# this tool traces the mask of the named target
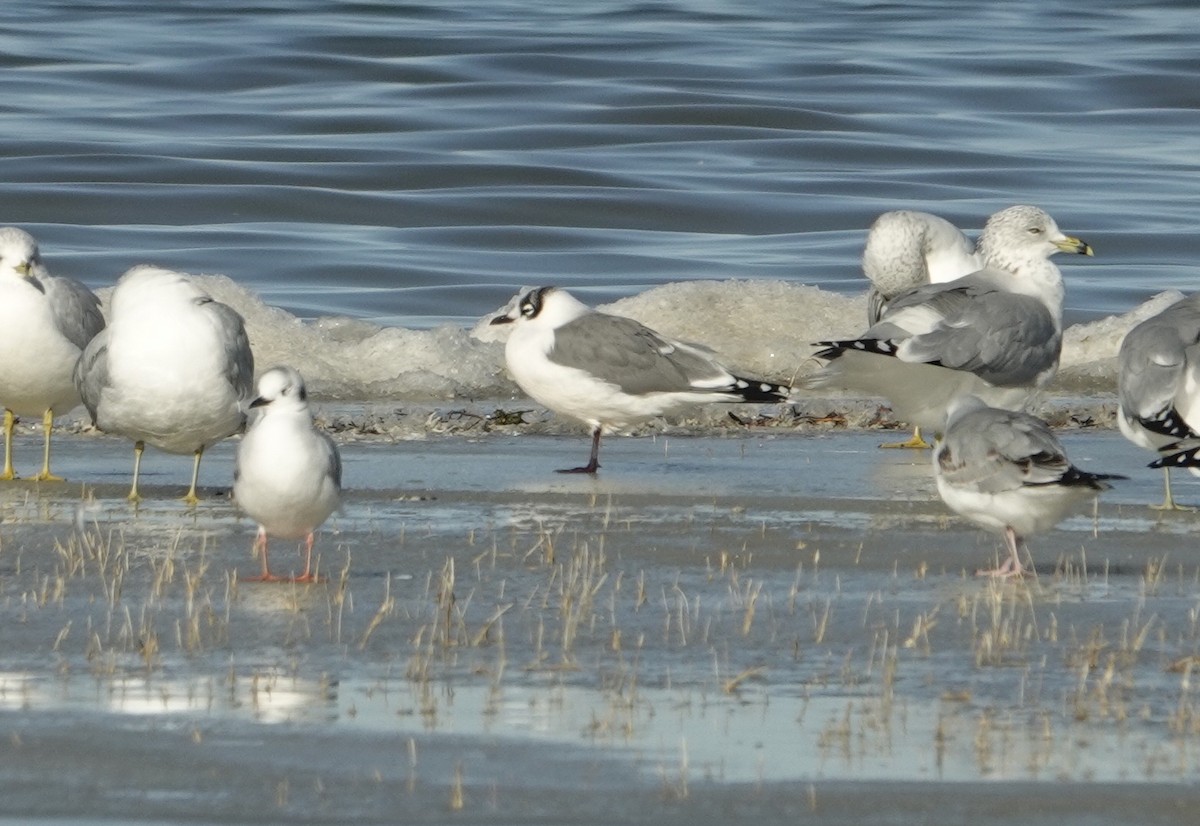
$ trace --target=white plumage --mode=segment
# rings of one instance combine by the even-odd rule
[[[545,407],[584,422],[593,430],[592,451],[588,465],[561,472],[597,472],[600,435],[697,404],[713,402],[785,402],[791,391],[786,387],[733,375],[708,348],[669,339],[632,319],[596,312],[557,287],[544,287],[524,292],[510,311],[494,318],[491,324],[515,324],[505,349],[507,367],[521,389]]]
[[[1018,549],[1026,537],[1053,528],[1071,507],[1110,487],[1104,480],[1124,477],[1085,472],[1071,465],[1061,444],[1046,423],[1030,414],[989,407],[976,397],[967,396],[954,401],[943,434],[934,449],[933,464],[939,494],[951,509],[986,529],[1004,535],[1009,558],[998,568],[980,574],[1020,576],[1023,570]]]
[[[341,462],[337,448],[329,437],[314,427],[303,379],[294,368],[276,367],[264,373],[258,383],[258,397],[249,405],[260,412],[250,425],[238,448],[233,493],[237,506],[259,524],[254,549],[262,555],[262,576],[243,578],[247,580],[269,581],[278,579],[269,570],[267,543],[269,536],[305,540],[305,560],[303,572],[293,581],[312,581],[311,562],[314,533],[340,505],[341,487]]]
[[[890,300],[881,320],[858,339],[818,343],[824,348],[815,355],[830,362],[810,382],[810,386],[837,385],[888,398],[899,419],[932,432],[941,427],[951,402],[965,394],[977,395],[992,405],[1016,410],[1055,374],[1061,349],[1064,289],[1060,271],[1048,258],[1059,250],[1089,255],[1093,252],[1086,243],[1063,234],[1049,215],[1034,206],[1012,206],[990,217],[977,244],[985,268],[953,281],[915,288]]]
[[[156,267],[140,266],[129,270],[119,281],[111,297],[109,326],[88,345],[76,369],[76,384],[97,428],[135,441],[135,466],[129,499],[137,501],[141,456],[146,442],[167,452],[194,455],[192,481],[186,499],[195,504],[200,459],[206,447],[241,430],[246,419],[242,405],[253,392],[253,358],[242,319],[232,308],[214,300],[185,275]]]
[[[0,478],[15,479],[12,457],[13,415],[41,417],[44,430],[43,466],[34,481],[59,480],[50,472],[50,441],[54,411],[65,412],[79,403],[80,397],[73,380],[73,372],[83,348],[105,326],[97,297],[81,282],[51,275],[42,264],[37,243],[29,233],[14,227],[0,228],[0,402],[5,408],[4,434],[5,458]]]

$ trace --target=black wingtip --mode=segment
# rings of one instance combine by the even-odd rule
[[[733,392],[740,396],[743,401],[753,403],[775,403],[789,401],[793,389],[785,385],[776,384],[748,378],[735,377]]]

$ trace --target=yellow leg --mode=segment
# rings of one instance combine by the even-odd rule
[[[4,416],[4,465],[3,470],[0,474],[0,480],[6,480],[10,481],[17,478],[13,468],[12,459],[13,432],[16,420],[14,415],[11,410],[5,409]]]
[[[1170,468],[1164,467],[1164,502],[1160,505],[1150,505],[1151,509],[1163,511],[1171,511],[1192,512],[1196,510],[1195,508],[1179,505],[1174,500],[1171,487],[1170,472]]]
[[[198,504],[200,500],[197,494],[197,488],[200,463],[204,448],[200,447],[194,453],[194,464],[190,487],[188,492],[184,498],[184,502],[189,505],[194,506]]]
[[[890,449],[901,449],[905,448],[916,449],[929,449],[933,446],[924,440],[919,427],[914,428],[913,436],[905,442],[885,443],[880,445],[881,448]]]
[[[50,459],[52,426],[54,415],[52,409],[47,409],[44,413],[43,418],[44,440],[44,453],[42,470],[32,479],[35,481],[63,481],[63,478],[52,474],[50,470]]]
[[[132,503],[139,503],[141,499],[139,492],[139,484],[140,464],[145,447],[144,442],[139,440],[135,442],[134,450],[135,456],[132,486],[127,498]]]

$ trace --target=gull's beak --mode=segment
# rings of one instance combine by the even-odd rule
[[[490,325],[512,324],[516,319],[507,314],[503,314],[495,317],[490,321]]]
[[[33,268],[32,261],[22,261],[13,268],[22,276],[27,278],[31,275]]]
[[[1094,255],[1093,249],[1085,242],[1077,238],[1070,236],[1064,236],[1063,238],[1053,242],[1056,247],[1062,252],[1092,256]]]
[[[251,409],[268,405],[272,401],[263,397],[257,397],[252,401],[248,405]]]

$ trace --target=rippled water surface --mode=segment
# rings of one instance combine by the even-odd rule
[[[1098,259],[1069,269],[1069,314],[1077,320],[1126,310],[1167,286],[1190,288],[1195,255],[1198,16],[1184,3],[1141,4],[1124,10],[1083,2],[1016,2],[987,6],[947,2],[577,2],[372,3],[289,0],[248,3],[34,2],[0,9],[0,65],[6,78],[0,109],[0,222],[23,225],[38,237],[51,268],[103,287],[133,264],[148,261],[191,272],[224,273],[301,316],[347,315],[412,327],[473,320],[501,304],[520,284],[557,283],[578,288],[590,302],[610,301],[661,283],[691,279],[780,278],[857,294],[863,288],[857,262],[865,228],[879,211],[899,207],[929,208],[973,229],[992,211],[1015,202],[1036,202],[1097,248]]]

